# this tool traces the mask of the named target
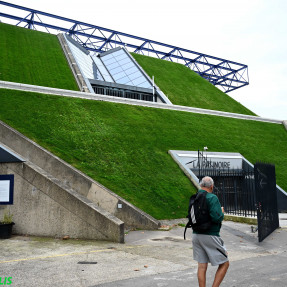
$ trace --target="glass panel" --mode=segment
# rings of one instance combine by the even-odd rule
[[[113,57],[107,60],[103,59],[104,64],[107,65],[111,64],[112,63],[116,62],[116,59]]]
[[[123,78],[123,77],[127,77],[125,73],[124,72],[120,72],[116,74],[114,74],[112,75],[116,82],[118,81],[116,80]]]
[[[139,86],[145,82],[145,80],[144,82],[142,77],[141,77],[139,78],[138,78],[132,81],[133,82],[135,86]]]
[[[122,65],[123,70],[126,70],[134,66],[134,63],[130,62],[124,65]]]
[[[131,74],[129,74],[129,78],[132,80],[133,80],[137,78],[141,77],[144,79],[141,81],[145,81],[145,79],[139,71],[136,72]]]
[[[100,72],[95,63],[93,63],[93,71],[94,79],[100,80],[104,80],[103,79],[101,75]]]
[[[90,78],[94,78],[93,67],[93,62],[90,56],[86,54],[74,45],[68,41],[68,44],[71,50],[72,54],[73,54],[78,65],[84,77]]]
[[[80,69],[82,72],[84,77],[110,82],[114,82],[113,79],[118,83],[127,85],[136,86],[147,88],[152,88],[151,84],[145,78],[142,73],[133,62],[123,49],[99,58],[95,55],[91,56],[86,54],[78,48],[72,44],[73,43],[68,42],[72,52]],[[111,74],[113,77],[112,79]]]
[[[100,71],[105,81],[113,81],[109,74],[111,75],[116,83],[128,85],[141,87],[148,88],[152,89],[152,86],[144,76],[137,66],[134,63],[123,49],[118,51],[117,51],[102,57],[100,62],[96,61],[97,67],[99,71],[95,71],[94,73],[97,77]]]
[[[147,81],[143,83],[137,86],[144,88],[152,89],[152,85],[151,84],[150,85]]]
[[[107,74],[103,74],[104,80],[108,82],[114,82],[114,81],[110,75],[111,74],[105,73]]]
[[[103,80],[109,82],[114,82],[113,80],[109,74],[103,63],[100,58],[94,55],[92,57],[94,61],[95,62],[97,67],[104,78]]]
[[[131,63],[131,60],[127,57],[126,57],[121,60],[117,62],[122,66],[128,63]]]
[[[121,84],[125,84],[125,86],[128,82],[129,83],[132,85],[132,83],[131,83],[129,78],[125,76],[126,77],[121,78],[117,80],[117,83]]]
[[[113,58],[113,54],[107,54],[109,55],[101,56],[102,61],[103,60],[107,60]]]
[[[119,61],[127,57],[129,57],[124,53],[116,55],[113,56],[115,57],[117,61]]]
[[[112,53],[113,56],[116,57],[123,55],[126,55],[125,51],[121,49],[122,50],[119,50],[115,52]]]
[[[120,72],[124,72],[123,71],[121,67],[116,67],[118,68],[115,68],[111,70],[109,70],[113,77],[115,77],[113,76]]]
[[[126,85],[134,86],[132,82],[130,81],[131,82],[127,82]]]
[[[125,70],[125,71],[128,75],[138,71],[137,67],[134,66],[130,68]]]
[[[108,65],[106,65],[107,69],[110,71],[113,69],[120,67],[119,66],[117,62],[113,62],[115,63],[112,63]]]

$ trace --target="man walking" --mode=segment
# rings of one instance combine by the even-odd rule
[[[212,266],[218,266],[217,270],[212,287],[218,287],[221,283],[224,278],[229,266],[229,262],[226,249],[223,241],[220,236],[221,223],[224,217],[224,210],[221,206],[217,196],[213,194],[214,183],[212,177],[204,177],[199,184],[201,189],[197,192],[203,192],[207,191],[206,198],[207,204],[212,222],[211,228],[204,232],[199,232],[193,231],[192,241],[193,245],[193,254],[194,260],[198,261],[198,277],[199,287],[206,287],[206,274],[209,261]]]

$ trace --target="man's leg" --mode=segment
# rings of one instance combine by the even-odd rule
[[[212,287],[216,287],[220,286],[221,283],[224,278],[229,267],[229,261],[228,261],[224,263],[219,265],[219,266],[215,275],[214,281]]]
[[[206,273],[208,265],[208,263],[198,263],[198,274],[197,272],[199,287],[206,287]]]

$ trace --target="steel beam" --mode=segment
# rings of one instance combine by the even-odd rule
[[[9,3],[4,1],[0,1],[0,6],[4,6],[13,12],[9,14],[0,12],[0,18],[7,18],[14,21],[17,21],[17,25],[23,24],[30,29],[36,29],[40,27],[45,28],[50,34],[52,29],[54,33],[63,32],[68,33],[78,42],[87,49],[92,51],[103,52],[107,50],[107,44],[118,46],[125,46],[129,51],[144,54],[152,54],[153,56],[167,60],[180,62],[226,92],[229,92],[249,84],[248,71],[248,66],[243,64],[216,57],[190,50],[167,44],[132,35],[75,20],[60,16],[17,5]],[[54,25],[55,19],[62,21],[62,26]],[[28,13],[24,18],[19,14],[23,14],[23,10]],[[94,34],[97,31],[100,35]],[[44,20],[40,19],[43,15]],[[230,81],[229,85],[226,81]]]

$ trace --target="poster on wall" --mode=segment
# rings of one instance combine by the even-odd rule
[[[12,205],[13,203],[14,182],[14,175],[0,175],[0,205]]]

